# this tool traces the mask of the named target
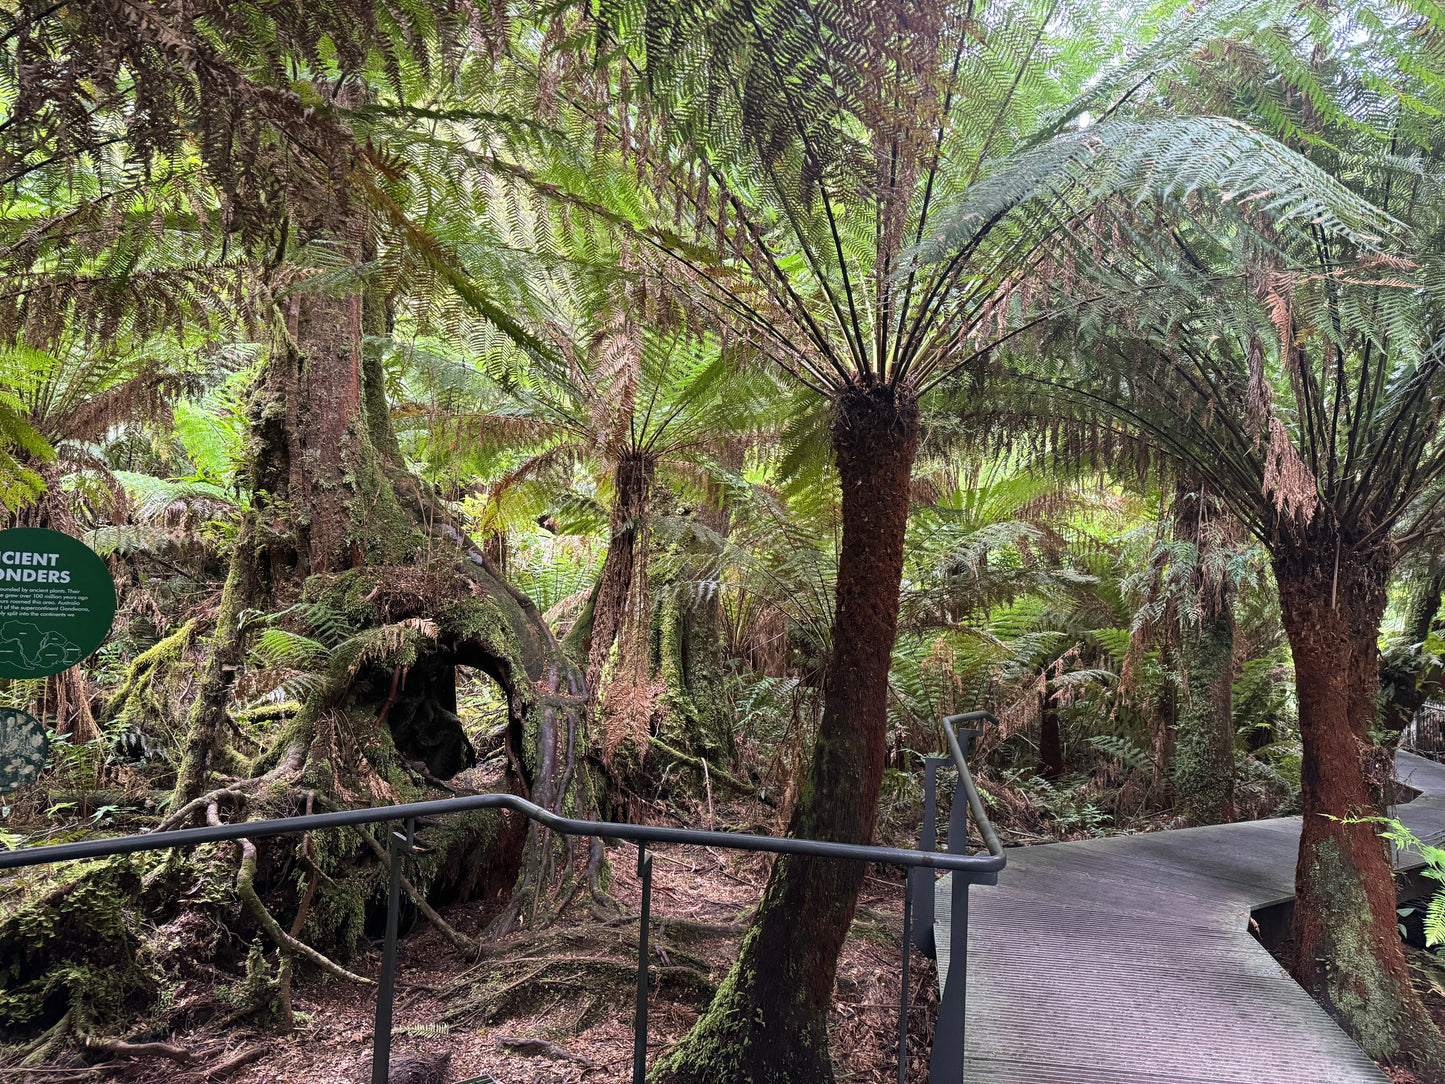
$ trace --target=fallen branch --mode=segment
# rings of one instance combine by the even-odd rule
[[[266,1049],[264,1045],[257,1045],[242,1050],[231,1057],[217,1064],[207,1072],[204,1079],[208,1081],[219,1080],[233,1072],[259,1059],[264,1056]]]
[[[242,859],[236,882],[237,894],[275,944],[284,951],[289,950],[306,958],[332,976],[363,985],[373,985],[372,980],[351,972],[332,961],[326,956],[285,932],[263,904],[253,886],[257,870],[257,849],[251,840],[244,838],[238,841],[242,848]]]
[[[534,1038],[510,1037],[498,1037],[498,1046],[504,1051],[526,1057],[544,1057],[549,1059],[570,1061],[584,1068],[593,1068],[595,1063],[585,1057],[571,1053],[556,1044],[546,1040]]]
[[[90,1051],[121,1057],[161,1057],[186,1065],[193,1065],[198,1061],[197,1057],[185,1048],[162,1042],[132,1043],[117,1039],[111,1040],[102,1040],[87,1036],[83,1044]]]

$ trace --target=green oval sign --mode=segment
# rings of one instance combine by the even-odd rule
[[[0,678],[36,678],[66,670],[94,652],[107,637],[116,611],[116,594],[110,572],[100,557],[78,540],[63,533],[35,528],[18,528],[0,531]]]
[[[36,780],[45,768],[48,757],[48,748],[43,725],[34,717],[22,711],[0,708],[0,795]]]

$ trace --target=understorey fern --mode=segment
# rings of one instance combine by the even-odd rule
[[[1432,895],[1423,918],[1423,928],[1426,945],[1432,949],[1445,943],[1445,849],[1423,842],[1398,820],[1378,817],[1353,819],[1347,823],[1373,823],[1381,826],[1379,834],[1402,853],[1416,856],[1424,862],[1420,874],[1439,885]]]

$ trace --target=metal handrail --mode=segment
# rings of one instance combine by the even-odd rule
[[[999,859],[999,869],[1003,868],[1003,849],[989,818],[967,764],[966,757],[961,749],[955,729],[956,723],[986,720],[998,725],[998,719],[987,711],[977,711],[948,717],[943,720],[943,727],[953,761],[981,836],[990,855]]]
[[[908,869],[905,894],[903,983],[900,1002],[899,1081],[905,1081],[908,1000],[908,959],[911,907],[919,878],[927,878],[927,908],[918,908],[931,926],[933,881],[930,871],[944,871],[953,877],[955,899],[973,883],[994,883],[1007,862],[966,765],[966,756],[954,728],[956,723],[995,717],[983,711],[943,719],[951,762],[957,770],[988,853],[966,854],[966,821],[958,808],[950,819],[948,851],[938,852],[928,833],[935,820],[933,762],[944,758],[930,758],[923,845],[917,850],[804,839],[564,818],[513,794],[488,794],[219,825],[22,848],[0,852],[0,870],[268,836],[296,835],[323,829],[399,822],[403,830],[391,832],[387,921],[373,1041],[373,1084],[387,1084],[390,1057],[393,990],[396,970],[402,858],[413,850],[417,822],[442,815],[485,809],[512,810],[559,834],[636,842],[643,892],[634,1052],[634,1084],[644,1084],[647,1017],[651,856],[646,853],[648,843],[668,843],[880,863]],[[962,1080],[962,1002],[959,993],[945,990],[930,1068],[930,1084],[959,1084]],[[954,908],[950,935],[954,944],[967,945],[967,906]]]
[[[906,867],[926,867],[959,872],[993,873],[1004,867],[1002,855],[956,855],[826,841],[572,819],[557,815],[515,795],[497,793],[257,821],[234,822],[223,825],[20,848],[0,854],[0,870],[226,841],[257,836],[294,835],[322,829],[418,819],[482,809],[511,809],[563,835],[607,838],[640,843],[670,843],[876,862]]]

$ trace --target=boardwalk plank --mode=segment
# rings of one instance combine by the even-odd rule
[[[997,886],[974,888],[970,895],[966,1078],[969,1084],[1386,1084],[1387,1078],[1247,932],[1251,910],[1291,898],[1300,824],[1298,817],[1014,849]],[[1427,842],[1445,838],[1445,766],[1403,753],[1396,755],[1399,777],[1423,795],[1397,810],[1401,820]],[[938,882],[935,927],[941,985],[948,980],[950,891],[946,877]]]

